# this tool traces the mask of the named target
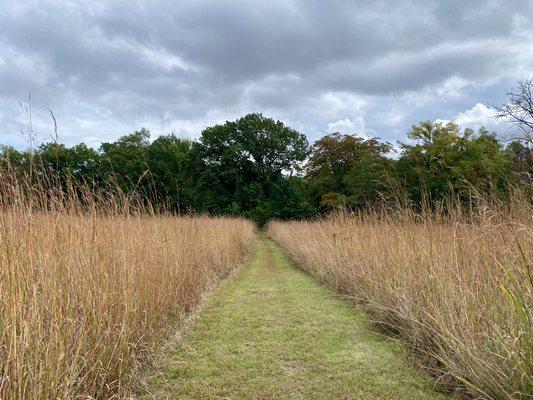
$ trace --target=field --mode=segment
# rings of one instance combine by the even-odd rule
[[[365,308],[376,325],[397,337],[425,361],[425,366],[438,375],[442,383],[452,384],[459,382],[473,395],[489,399],[524,399],[531,395],[533,386],[533,338],[531,334],[533,295],[533,279],[531,265],[533,246],[533,215],[527,202],[515,200],[506,204],[487,204],[476,212],[467,214],[456,208],[446,215],[436,212],[414,213],[406,209],[395,212],[377,212],[362,214],[340,214],[312,222],[272,222],[267,231],[300,266],[321,280],[333,286],[350,299]]]
[[[106,398],[127,394],[138,374],[149,362],[154,351],[206,290],[244,264],[249,256],[253,240],[253,224],[243,219],[174,216],[114,211],[103,207],[86,212],[63,210],[34,211],[26,204],[0,212],[0,399],[40,399]]]
[[[337,295],[334,290],[320,283],[293,264],[279,247],[263,234],[259,234],[250,265],[208,298],[202,312],[191,328],[178,340],[171,342],[161,369],[152,377],[144,400],[169,399],[309,400],[377,399],[384,400],[450,400],[454,398],[438,392],[438,386],[430,375],[418,369],[398,343],[372,330],[364,313]]]
[[[126,196],[118,189],[96,190],[44,174],[25,180],[9,174],[0,179],[0,400],[144,398],[145,392],[156,398],[323,399],[355,398],[410,399],[480,398],[494,400],[523,400],[533,393],[533,337],[531,333],[533,297],[533,215],[528,198],[518,190],[504,200],[479,198],[467,211],[459,202],[444,209],[381,208],[358,213],[340,212],[308,221],[271,221],[265,232],[257,233],[255,223],[244,218],[175,215],[132,195]],[[207,304],[194,324],[185,324],[185,320],[207,294]],[[217,292],[212,289],[234,273],[238,276]],[[177,339],[174,333],[188,327]]]
[[[533,400],[533,0],[447,1],[213,1],[0,1],[0,400]]]

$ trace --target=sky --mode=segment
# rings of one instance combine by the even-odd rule
[[[181,137],[198,138],[203,128],[256,111],[279,120],[307,135],[311,142],[332,131],[376,137],[393,142],[403,139],[412,124],[425,120],[449,120],[474,129],[484,126],[505,136],[510,128],[494,120],[494,106],[506,101],[505,91],[520,79],[533,76],[533,0],[398,0],[392,1],[330,0],[194,0],[38,1],[0,0],[0,143],[21,147],[26,146],[27,108],[31,92],[32,125],[39,141],[49,141],[55,129],[49,110],[53,110],[57,123],[59,140],[68,145],[83,142],[95,147],[146,126],[154,137],[172,132]]]

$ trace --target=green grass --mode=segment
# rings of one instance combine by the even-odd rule
[[[149,390],[156,399],[374,399],[445,399],[449,397],[436,392],[433,380],[410,363],[404,350],[391,340],[373,332],[364,315],[351,304],[341,299],[331,290],[296,268],[272,241],[260,235],[251,265],[243,270],[237,277],[211,296],[198,320],[176,343],[162,370],[151,378]]]

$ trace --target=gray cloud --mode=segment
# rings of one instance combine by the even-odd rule
[[[21,146],[23,142],[17,131],[25,123],[18,102],[32,92],[35,127],[45,139],[52,128],[47,108],[53,108],[58,118],[61,136],[67,144],[83,140],[95,145],[146,125],[155,134],[174,131],[186,136],[196,136],[206,125],[238,117],[247,112],[258,111],[284,120],[314,139],[335,127],[361,129],[389,140],[399,139],[412,123],[425,119],[453,119],[463,115],[462,120],[480,122],[485,107],[504,100],[504,89],[518,79],[533,74],[533,30],[529,23],[533,15],[533,2],[528,0],[362,1],[277,0],[266,2],[252,0],[142,1],[96,1],[83,4],[67,0],[15,2],[0,0],[0,83],[0,142]]]

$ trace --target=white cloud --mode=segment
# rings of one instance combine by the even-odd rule
[[[337,132],[343,134],[358,134],[365,130],[365,124],[363,116],[358,116],[352,119],[348,119],[348,118],[336,121],[328,124],[327,131],[331,133]]]
[[[504,126],[494,118],[496,114],[496,110],[481,103],[477,103],[471,108],[463,112],[458,113],[454,120],[459,125],[463,128],[470,128],[476,130],[482,127],[484,127],[491,131],[501,132]]]

